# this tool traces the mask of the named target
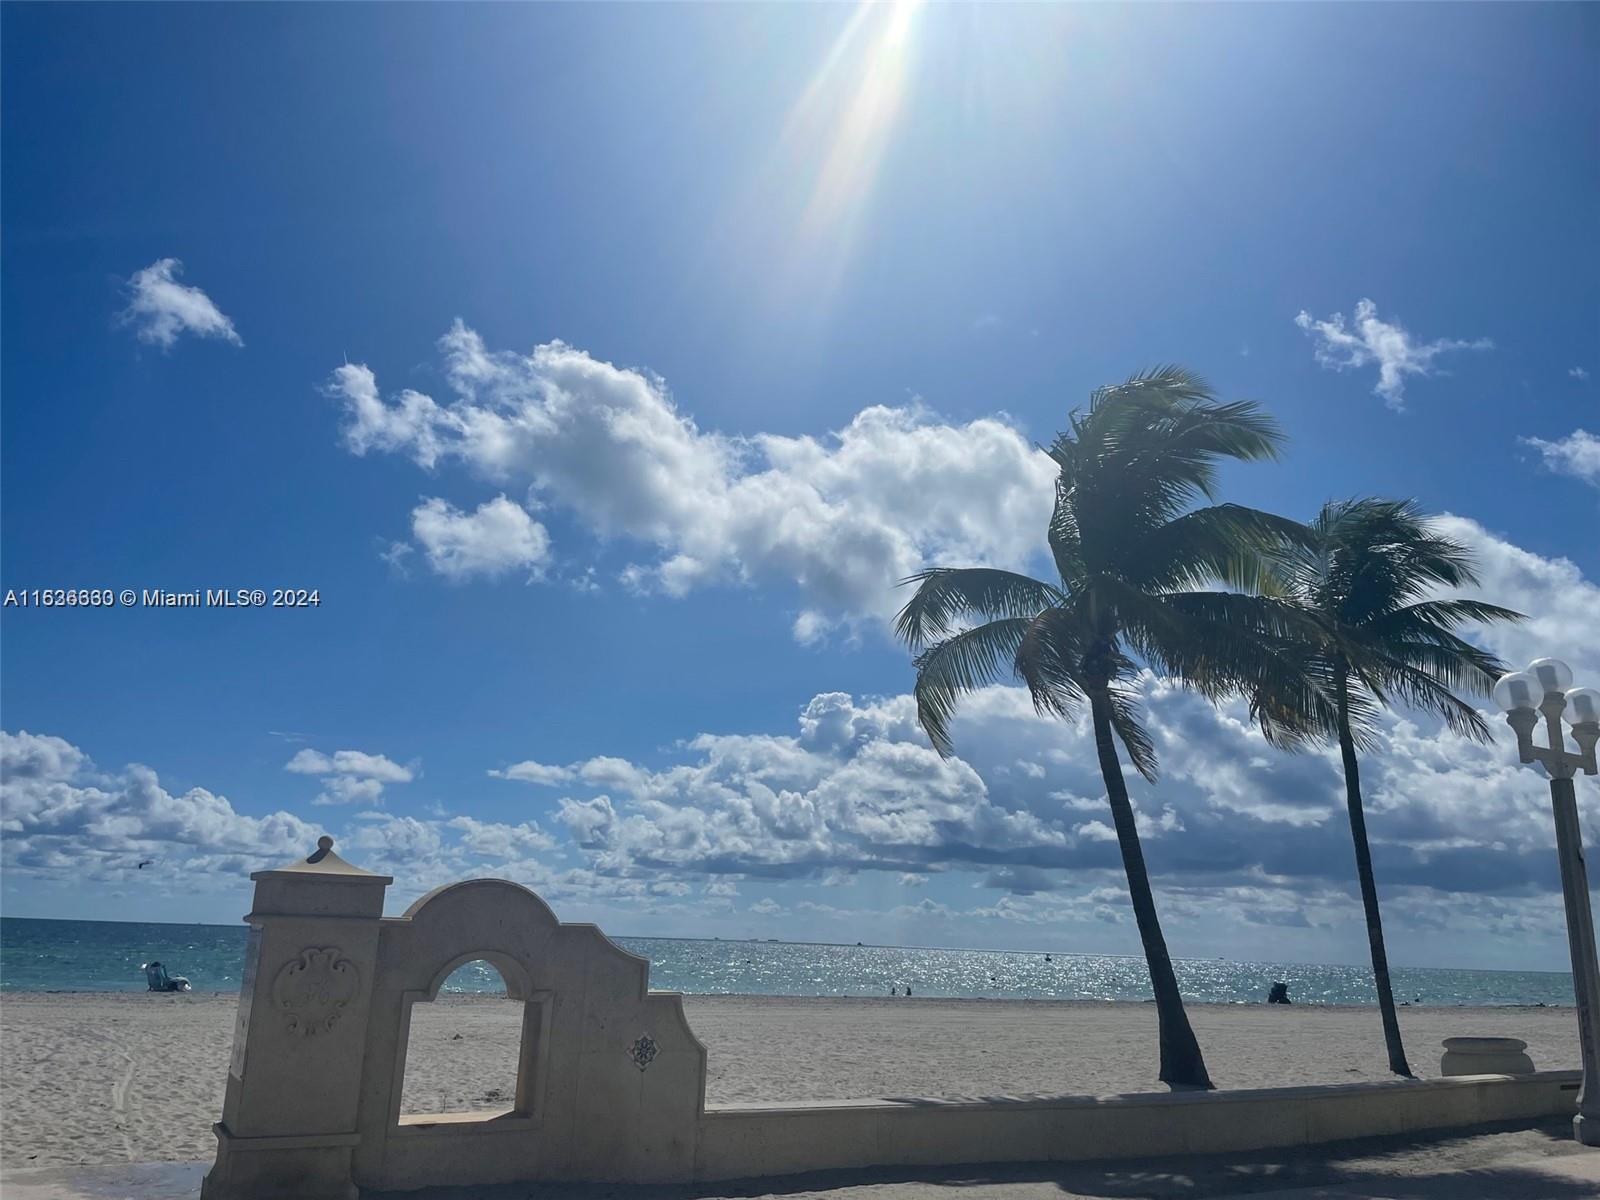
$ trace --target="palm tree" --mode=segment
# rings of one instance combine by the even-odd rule
[[[1455,694],[1462,691],[1486,694],[1506,668],[1492,655],[1460,638],[1455,631],[1461,624],[1521,620],[1522,614],[1477,600],[1428,598],[1440,590],[1476,583],[1473,561],[1466,547],[1438,533],[1413,502],[1359,498],[1326,504],[1310,527],[1311,539],[1280,551],[1269,563],[1267,591],[1298,610],[1303,620],[1284,624],[1293,631],[1285,649],[1320,686],[1307,707],[1305,693],[1287,702],[1259,690],[1255,705],[1264,733],[1277,744],[1294,749],[1309,741],[1338,742],[1341,753],[1349,819],[1390,1068],[1396,1075],[1411,1077],[1396,1016],[1362,798],[1357,750],[1374,744],[1377,710],[1396,702],[1440,716],[1455,732],[1486,742],[1492,735],[1478,711]]]
[[[1267,686],[1285,702],[1313,706],[1287,659],[1274,653],[1261,633],[1288,637],[1271,604],[1249,595],[1195,590],[1210,581],[1245,590],[1262,583],[1265,556],[1282,538],[1302,536],[1303,526],[1262,512],[1228,504],[1190,505],[1213,498],[1220,461],[1274,459],[1283,439],[1274,422],[1254,403],[1218,403],[1204,380],[1169,365],[1097,391],[1047,451],[1059,468],[1054,509],[1047,535],[1059,582],[1046,582],[1003,570],[933,568],[905,580],[918,590],[898,616],[897,631],[917,655],[915,695],[920,723],[942,755],[953,753],[949,727],[959,697],[1011,674],[1027,686],[1037,711],[1070,720],[1087,701],[1100,765],[1159,1014],[1160,1079],[1172,1085],[1212,1087],[1197,1040],[1187,1018],[1158,917],[1116,742],[1147,781],[1156,778],[1155,750],[1141,723],[1133,680],[1139,659],[1214,698]]]

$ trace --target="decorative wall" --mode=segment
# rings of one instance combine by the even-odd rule
[[[326,837],[305,861],[257,874],[247,961],[215,1162],[204,1180],[202,1200],[357,1200],[360,1191],[556,1180],[642,1183],[739,1178],[861,1166],[1085,1159],[1246,1150],[1573,1113],[1580,1073],[1549,1072],[1237,1092],[1053,1097],[958,1103],[932,1099],[705,1109],[706,1051],[688,1028],[679,994],[648,991],[648,963],[614,945],[593,925],[561,924],[538,895],[506,880],[474,880],[437,888],[396,919],[381,916],[388,878],[345,863]],[[455,968],[479,958],[493,965],[524,1009],[514,1102],[509,1112],[436,1115],[400,1113],[410,1023],[415,1004],[431,1002]]]

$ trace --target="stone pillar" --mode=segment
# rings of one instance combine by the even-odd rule
[[[351,865],[332,852],[332,839],[324,836],[307,859],[251,875],[256,885],[239,1007],[222,1120],[214,1126],[219,1152],[202,1188],[202,1200],[356,1200],[352,1168],[368,1015],[385,890],[392,879]]]

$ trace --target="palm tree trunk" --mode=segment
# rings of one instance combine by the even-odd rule
[[[1133,812],[1113,737],[1109,697],[1101,690],[1090,695],[1097,750],[1128,883],[1129,892],[1152,983],[1159,1023],[1160,1079],[1170,1085],[1209,1089],[1213,1087],[1199,1045],[1188,1020],[1157,914]]]
[[[1337,691],[1340,745],[1346,787],[1348,815],[1353,839],[1359,883],[1364,907],[1374,977],[1391,1072],[1404,1077],[1413,1077],[1404,1052],[1393,995],[1382,929],[1380,910],[1364,816],[1358,761],[1348,715],[1348,695],[1346,683],[1341,678]]]

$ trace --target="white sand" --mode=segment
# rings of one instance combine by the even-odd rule
[[[691,1024],[709,1051],[708,1103],[907,1096],[969,1096],[1157,1090],[1153,1005],[1086,1002],[692,997],[685,1002]],[[0,1163],[8,1167],[82,1163],[204,1160],[215,1153],[210,1125],[220,1115],[236,1002],[232,995],[11,994],[0,1001]],[[1361,1008],[1193,1005],[1189,1010],[1217,1085],[1232,1088],[1357,1081],[1388,1077],[1377,1011]],[[407,1085],[406,1111],[458,1111],[502,1106],[513,1085],[519,1015],[507,1000],[446,998],[416,1013],[409,1057],[428,1086]],[[1536,1066],[1551,1069],[1578,1066],[1576,1019],[1573,1009],[1403,1008],[1400,1020],[1415,1071],[1436,1075],[1442,1037],[1458,1035],[1516,1036],[1526,1040]]]

